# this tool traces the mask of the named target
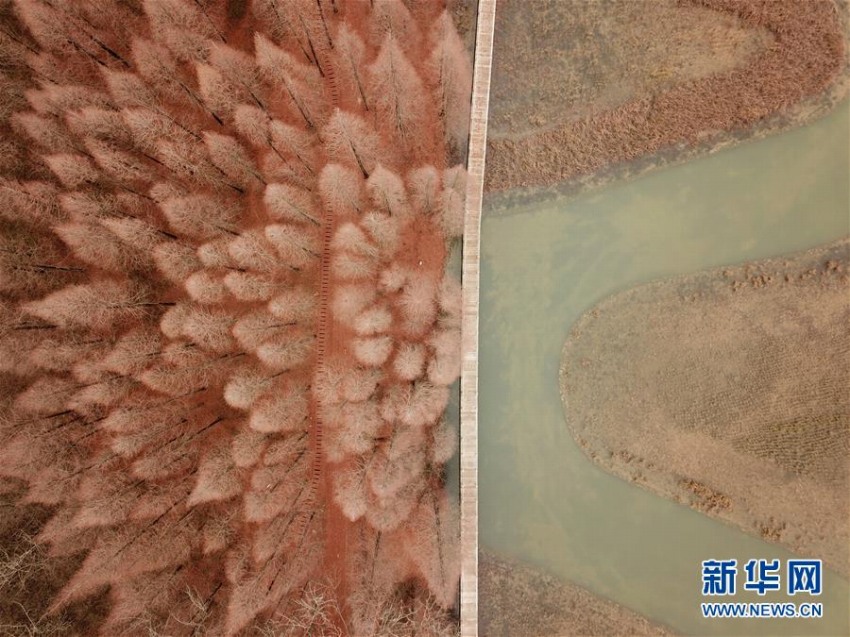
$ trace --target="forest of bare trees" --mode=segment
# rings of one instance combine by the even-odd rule
[[[3,0],[0,4],[0,130],[0,492],[8,503],[0,517],[40,511],[17,563],[15,549],[0,551],[0,565],[73,562],[74,568],[50,569],[54,594],[41,609],[0,605],[0,626],[23,635],[41,620],[57,634],[148,635],[454,635],[459,533],[455,497],[446,492],[444,466],[454,453],[457,434],[444,418],[450,387],[459,375],[460,285],[446,267],[451,242],[461,234],[466,173],[450,161],[464,154],[469,113],[470,62],[443,0],[434,0]],[[95,598],[101,600],[83,628],[68,610]]]

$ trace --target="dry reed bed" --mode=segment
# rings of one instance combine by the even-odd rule
[[[567,426],[588,457],[609,472],[802,555],[819,557],[832,568],[847,574],[850,531],[850,394],[850,339],[847,328],[850,281],[850,241],[841,242],[792,256],[723,268],[640,286],[613,296],[592,308],[575,324],[564,347],[560,378]]]
[[[540,571],[484,551],[480,559],[482,576],[481,599],[481,632],[489,637],[562,637],[566,635],[645,636],[666,637],[675,634],[665,627],[653,622],[622,606],[599,596],[577,585],[561,581]]]
[[[746,58],[728,70],[671,85],[661,81],[654,89],[608,109],[603,101],[588,114],[578,110],[568,121],[542,126],[534,132],[489,141],[487,187],[490,192],[523,187],[552,186],[568,190],[640,172],[659,164],[677,161],[756,135],[761,135],[801,123],[829,109],[846,93],[847,41],[847,9],[844,0],[814,0],[802,4],[796,0],[683,0],[678,4],[684,9],[703,7],[735,19],[742,28],[768,32],[773,38],[756,54],[746,47]],[[497,33],[497,55],[509,56],[519,43],[499,41]],[[539,109],[547,113],[563,100],[557,91],[550,91],[552,102]],[[617,87],[604,85],[600,90],[615,91]],[[593,40],[577,46],[594,48]],[[577,88],[568,86],[563,89],[568,95]],[[595,72],[591,58],[590,76]],[[638,39],[629,46],[640,46]]]

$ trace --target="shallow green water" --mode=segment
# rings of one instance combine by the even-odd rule
[[[788,552],[605,473],[584,456],[567,432],[558,387],[558,370],[562,346],[574,320],[602,298],[642,282],[809,248],[849,234],[850,108],[846,102],[836,112],[814,124],[569,200],[511,206],[505,215],[485,217],[482,228],[480,378],[480,538],[483,546],[522,560],[595,591],[686,634],[749,635],[850,635],[848,582],[833,573],[826,574],[823,596],[808,601],[824,602],[824,618],[817,620],[705,620],[700,617],[701,560],[720,557],[753,558],[792,557]],[[730,601],[750,601],[743,594]]]

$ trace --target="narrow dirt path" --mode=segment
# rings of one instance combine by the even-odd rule
[[[345,565],[348,551],[348,535],[351,524],[333,500],[332,483],[333,466],[328,462],[323,446],[324,424],[322,420],[321,409],[315,394],[311,393],[310,406],[311,419],[309,432],[311,459],[311,496],[314,507],[324,507],[325,537],[324,557],[320,575],[333,586],[341,606],[345,603],[349,590]],[[324,211],[322,222],[322,247],[319,286],[319,304],[316,357],[314,375],[321,374],[329,354],[333,351],[334,337],[334,323],[329,307],[332,293],[331,280],[331,243],[336,227],[336,221],[329,211]],[[345,632],[345,625],[338,627]]]

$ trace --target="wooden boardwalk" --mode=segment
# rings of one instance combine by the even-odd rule
[[[496,0],[478,0],[469,145],[462,262],[462,356],[460,413],[461,555],[460,616],[462,637],[477,637],[478,633],[478,372],[479,290],[480,233],[487,133],[491,68]]]

